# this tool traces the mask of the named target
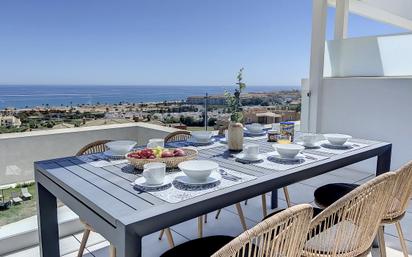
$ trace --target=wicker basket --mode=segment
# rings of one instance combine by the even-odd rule
[[[126,154],[126,158],[130,163],[132,165],[136,168],[139,169],[143,169],[143,165],[149,163],[156,162],[160,162],[165,163],[167,168],[175,168],[179,165],[178,164],[184,161],[192,160],[196,158],[199,152],[195,149],[187,148],[180,148],[185,151],[186,155],[185,156],[173,157],[162,158],[148,159],[141,159],[131,158],[127,156],[131,153]],[[167,149],[170,150],[175,150],[173,149]]]

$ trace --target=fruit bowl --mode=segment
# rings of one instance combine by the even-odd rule
[[[146,149],[130,152],[126,154],[126,158],[135,168],[139,169],[143,169],[143,165],[149,163],[156,162],[160,162],[165,163],[167,168],[176,168],[180,162],[196,159],[198,153],[196,149],[188,148],[167,148],[161,150],[163,151],[159,154],[160,153],[155,151],[160,149]]]

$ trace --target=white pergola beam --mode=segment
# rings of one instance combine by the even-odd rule
[[[352,13],[371,19],[381,22],[386,23],[402,28],[412,31],[412,20],[405,17],[400,16],[389,11],[384,9],[378,8],[361,1],[357,0],[349,0],[349,11]],[[328,0],[329,5],[336,7],[336,3],[342,0]]]
[[[345,39],[347,36],[348,21],[349,7],[349,0],[338,0],[336,3],[335,23],[334,32],[334,39],[336,40]]]
[[[327,10],[328,5],[327,0],[312,0],[313,7],[312,12],[312,23],[311,46],[310,66],[309,77],[309,88],[310,92],[308,126],[310,132],[318,132],[320,128],[321,104],[321,99],[323,79],[324,59],[325,48],[326,32]]]

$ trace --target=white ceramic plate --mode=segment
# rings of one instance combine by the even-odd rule
[[[296,144],[302,145],[303,146],[307,148],[319,148],[321,144],[321,143],[318,142],[312,145],[307,145],[303,142],[297,142]]]
[[[340,150],[344,150],[351,149],[352,147],[352,145],[348,143],[344,143],[343,145],[339,145],[331,144],[330,142],[326,142],[320,145],[324,147],[324,148]]]
[[[169,176],[166,176],[162,184],[148,184],[146,183],[146,179],[143,177],[141,177],[137,178],[133,184],[143,188],[147,188],[152,189],[163,187],[168,185],[171,184],[172,180],[173,179]]]
[[[183,184],[190,185],[206,185],[214,183],[221,180],[221,175],[217,172],[212,172],[210,176],[204,181],[203,182],[195,181],[189,177],[185,175],[175,177],[175,180]]]
[[[258,154],[257,156],[253,157],[248,156],[242,153],[241,153],[237,155],[236,154],[236,158],[243,160],[250,161],[258,161],[263,159],[263,158],[262,154]]]
[[[277,153],[273,153],[275,154],[270,155],[278,159],[288,161],[294,161],[302,159],[304,159],[304,155],[300,154],[297,155],[293,158],[287,158],[283,157]]]
[[[117,154],[110,150],[106,150],[108,151],[103,152],[104,155],[110,158],[120,159],[124,159],[125,157],[125,155],[123,155]]]
[[[189,143],[195,144],[198,145],[208,145],[213,143],[214,141],[214,139],[212,138],[208,141],[198,141],[194,138],[192,138],[194,137],[190,138],[186,141]]]

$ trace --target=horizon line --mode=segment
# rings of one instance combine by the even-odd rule
[[[198,87],[205,86],[217,87],[228,86],[236,86],[235,84],[219,85],[214,85],[200,84],[192,85],[186,84],[182,85],[168,84],[161,85],[163,84],[150,84],[146,85],[142,84],[1,84],[0,82],[0,87],[3,86],[171,86],[169,87],[178,86],[196,86],[194,87],[200,86]],[[266,84],[262,85],[252,84],[254,85],[248,85],[246,86],[257,87],[301,87],[301,85],[297,85],[287,84],[283,85],[279,84],[275,85],[270,85]]]

